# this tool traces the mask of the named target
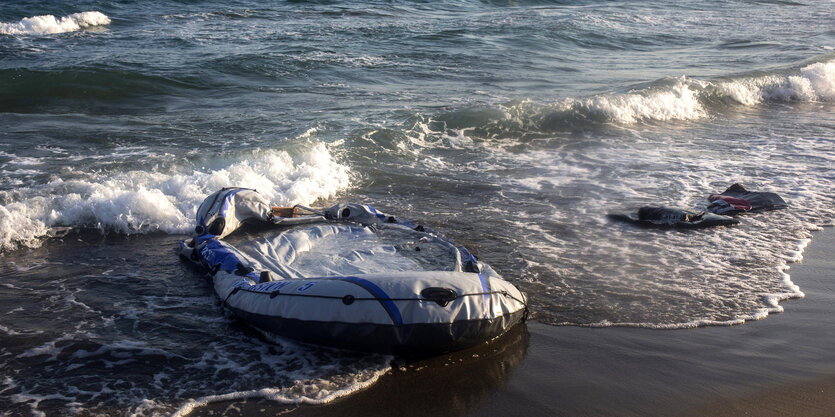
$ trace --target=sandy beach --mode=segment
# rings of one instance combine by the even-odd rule
[[[327,416],[552,416],[572,415],[611,416],[745,416],[829,416],[835,408],[835,325],[830,319],[835,311],[835,261],[829,256],[835,244],[835,230],[829,228],[816,232],[800,263],[792,264],[789,274],[807,295],[804,299],[783,302],[785,313],[737,326],[700,328],[685,330],[657,330],[626,328],[553,327],[533,321],[482,347],[425,360],[398,360],[395,368],[370,388],[326,405],[293,407],[262,401],[214,404],[194,411],[193,415],[258,415]]]

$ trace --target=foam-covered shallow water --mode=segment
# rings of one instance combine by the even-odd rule
[[[316,404],[338,398],[374,382],[389,366],[389,357],[306,346],[258,332],[227,316],[212,292],[210,283],[174,256],[160,257],[159,250],[178,243],[178,237],[156,234],[135,238],[98,236],[87,233],[66,238],[64,242],[50,242],[37,249],[17,252],[6,257],[1,275],[17,279],[3,281],[0,291],[3,306],[2,357],[4,373],[0,406],[7,415],[50,415],[80,412],[109,415],[185,415],[202,404],[227,400],[260,397],[288,404]]]
[[[467,246],[528,294],[534,318],[546,323],[591,326],[633,326],[670,329],[745,323],[782,311],[780,300],[803,297],[803,288],[792,281],[790,265],[800,259],[814,229],[832,224],[835,153],[835,38],[830,7],[824,2],[518,2],[473,1],[415,2],[292,2],[272,4],[246,1],[189,3],[24,2],[0,9],[0,229],[0,361],[4,370],[0,407],[10,414],[67,414],[184,415],[208,402],[257,397],[292,403],[322,403],[373,383],[389,366],[389,358],[318,349],[260,334],[226,316],[204,278],[177,259],[173,247],[191,228],[195,209],[206,195],[224,186],[251,186],[277,204],[325,205],[344,200],[367,202],[384,211],[423,223]],[[606,220],[605,214],[651,204],[703,209],[708,195],[736,183],[782,195],[789,209],[743,216],[739,226],[686,232],[638,229]]]

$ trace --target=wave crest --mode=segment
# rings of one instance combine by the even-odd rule
[[[37,35],[62,33],[75,31],[85,28],[110,24],[111,22],[110,18],[101,12],[95,11],[89,11],[72,14],[57,19],[54,15],[45,15],[23,18],[19,22],[11,23],[0,23],[0,34],[7,35]]]
[[[682,120],[694,120],[706,117],[721,104],[738,104],[752,106],[767,102],[827,102],[835,100],[835,60],[815,63],[796,70],[753,77],[739,77],[724,81],[703,81],[683,77],[658,81],[652,87],[623,94],[603,95],[580,99],[569,99],[545,108],[545,112],[569,113],[585,120],[622,124],[632,124],[643,122]]]
[[[691,120],[703,117],[707,114],[699,100],[698,90],[693,88],[694,82],[682,77],[671,86],[664,88],[617,95],[606,95],[583,99],[569,99],[556,106],[558,110],[569,109],[576,113],[583,114],[589,119],[626,124],[631,124],[643,121]]]
[[[129,234],[159,231],[170,233],[188,233],[193,225],[192,217],[205,196],[223,187],[240,186],[257,189],[267,199],[280,204],[310,204],[320,198],[326,199],[347,188],[351,182],[351,174],[347,167],[335,161],[324,144],[319,143],[294,155],[284,151],[271,150],[254,152],[246,158],[214,170],[172,173],[137,171],[123,172],[104,177],[94,174],[85,179],[67,180],[56,179],[44,185],[0,193],[0,250],[13,250],[20,246],[36,247],[59,227],[83,227]]]
[[[743,78],[717,83],[713,86],[717,93],[730,99],[737,103],[750,106],[759,104],[763,102],[815,102],[822,101],[826,102],[835,101],[835,60],[816,63],[803,67],[795,73],[779,74],[774,74],[757,77]]]
[[[547,136],[553,132],[583,130],[604,125],[630,125],[650,123],[699,120],[737,106],[754,106],[766,103],[835,102],[835,59],[812,64],[796,69],[785,70],[762,75],[737,76],[721,80],[704,81],[687,77],[670,77],[656,81],[647,86],[622,93],[601,94],[588,97],[562,99],[549,104],[541,104],[528,100],[517,100],[494,107],[477,107],[431,116],[420,116],[407,131],[416,147],[453,147],[443,138],[467,136],[468,142],[473,143],[469,138],[486,139],[519,139],[524,142],[529,138]]]

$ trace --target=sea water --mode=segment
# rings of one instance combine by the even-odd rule
[[[625,326],[672,329],[745,323],[782,311],[782,300],[803,297],[802,283],[792,282],[790,264],[799,261],[814,229],[833,224],[835,156],[835,36],[832,4],[824,1],[325,1],[262,2],[238,0],[178,2],[148,1],[25,2],[0,6],[0,370],[0,408],[8,415],[116,414],[127,415],[185,415],[206,403],[238,398],[264,398],[289,404],[328,402],[374,383],[389,367],[390,357],[316,348],[254,331],[225,313],[204,274],[176,258],[176,243],[192,230],[195,210],[205,196],[224,186],[253,187],[276,204],[323,206],[353,200],[426,225],[465,245],[528,294],[534,319],[554,325]],[[686,232],[640,229],[607,221],[605,214],[653,204],[703,210],[708,196],[736,183],[782,195],[789,209],[743,216],[739,226]]]

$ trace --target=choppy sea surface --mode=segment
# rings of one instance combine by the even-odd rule
[[[256,332],[225,313],[204,275],[177,259],[175,244],[190,232],[196,208],[205,196],[224,186],[254,187],[276,204],[326,205],[351,199],[420,222],[465,245],[529,295],[534,319],[554,325],[629,326],[669,329],[744,323],[782,311],[781,300],[803,297],[803,289],[791,280],[790,263],[800,260],[813,230],[832,224],[835,211],[835,10],[829,1],[312,1],[263,2],[241,1],[31,1],[0,7],[0,380],[0,415],[186,415],[204,404],[227,399],[260,397],[289,404],[324,403],[374,383],[390,366],[390,357],[316,348]],[[608,221],[604,214],[649,204],[704,209],[707,194],[720,192],[736,181],[751,189],[777,192],[790,204],[787,210],[744,216],[739,226],[686,232],[640,229]]]

